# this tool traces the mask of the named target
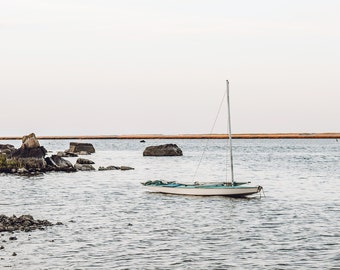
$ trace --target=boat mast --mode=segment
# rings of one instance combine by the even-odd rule
[[[228,125],[229,139],[230,161],[231,175],[232,185],[234,185],[234,179],[233,162],[232,147],[232,143],[231,126],[230,108],[229,95],[229,82],[230,81],[226,80],[227,101],[228,109]]]

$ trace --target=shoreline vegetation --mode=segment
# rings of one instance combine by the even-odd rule
[[[60,136],[37,136],[37,140],[71,140],[78,139],[76,140],[103,139],[138,139],[142,140],[149,139],[224,139],[228,138],[228,134],[182,134],[174,135],[152,134],[137,134],[133,135],[94,135]],[[340,133],[252,133],[250,134],[232,134],[232,139],[340,139]],[[22,140],[22,136],[0,136],[0,140]]]

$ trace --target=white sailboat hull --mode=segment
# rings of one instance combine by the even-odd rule
[[[258,186],[251,187],[241,186],[243,187],[238,186],[232,187],[233,186],[218,187],[214,188],[214,187],[205,188],[197,186],[184,187],[180,186],[181,187],[176,187],[154,186],[150,185],[145,187],[152,192],[165,193],[170,194],[185,195],[208,196],[235,196],[233,197],[241,196],[245,196],[255,194],[261,191],[262,187]]]

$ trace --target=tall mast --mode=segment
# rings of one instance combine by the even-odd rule
[[[228,125],[229,139],[230,161],[231,175],[232,185],[234,185],[234,179],[233,162],[232,147],[232,143],[231,126],[230,108],[229,93],[229,82],[230,81],[226,80],[226,86],[227,96],[228,114]]]

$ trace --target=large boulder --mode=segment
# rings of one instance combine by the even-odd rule
[[[11,157],[16,159],[23,158],[35,158],[40,159],[44,158],[47,152],[47,150],[42,146],[40,146],[39,142],[36,137],[34,133],[32,133],[26,136],[23,136],[22,140],[22,144],[20,148],[15,150],[11,153]]]
[[[45,171],[47,164],[44,158],[47,152],[47,151],[44,147],[40,145],[34,133],[30,134],[22,138],[22,144],[20,148],[15,150],[10,153],[9,158],[17,163],[17,168],[23,168],[30,172],[36,172]]]
[[[153,146],[146,147],[146,148],[143,153],[143,156],[182,156],[183,154],[181,149],[175,144],[167,144],[163,145]]]
[[[70,148],[64,152],[69,153],[71,153],[81,155],[88,155],[92,153],[95,153],[95,149],[91,143],[84,143],[74,142],[70,142]]]
[[[22,142],[23,146],[25,146],[27,148],[36,148],[40,147],[39,141],[37,139],[34,133],[31,133],[31,134],[24,136],[23,135]]]
[[[57,155],[53,155],[50,157],[45,158],[46,161],[48,166],[48,170],[51,171],[58,171],[71,172],[75,172],[76,170],[70,161],[67,160]]]

